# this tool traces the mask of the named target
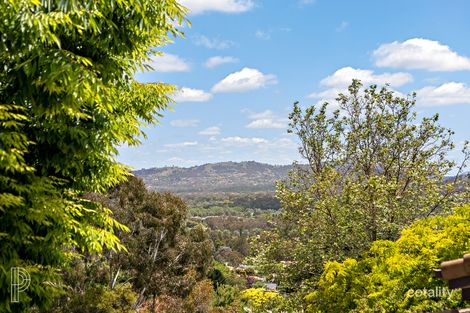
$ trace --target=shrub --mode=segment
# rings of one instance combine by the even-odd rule
[[[440,262],[452,259],[461,258],[463,254],[470,251],[470,204],[456,209],[453,214],[446,216],[438,216],[417,221],[401,233],[401,237],[396,242],[386,241],[376,241],[366,255],[360,260],[348,259],[341,263],[335,262],[328,262],[318,283],[317,289],[306,296],[309,312],[407,312],[412,313],[429,312],[462,307],[463,303],[460,299],[460,291],[431,297],[431,293],[421,297],[415,296],[409,291],[414,290],[437,290],[437,288],[446,288],[446,283],[442,280],[434,278],[432,270],[439,267]]]
[[[276,310],[276,308],[280,306],[284,298],[275,292],[265,291],[264,288],[250,288],[241,292],[241,300],[244,306],[244,309],[249,310],[249,312],[266,312],[266,310]]]

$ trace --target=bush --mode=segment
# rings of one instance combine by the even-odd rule
[[[132,289],[131,284],[128,283],[124,284],[118,284],[111,291],[108,287],[101,285],[91,285],[82,293],[72,293],[68,301],[61,301],[59,306],[55,307],[51,312],[56,313],[62,312],[75,313],[85,313],[89,312],[100,313],[127,313],[136,312],[132,308],[137,298],[137,294]]]
[[[188,309],[187,312],[202,313],[209,312],[211,308],[214,297],[214,290],[212,284],[210,280],[206,279],[199,282],[195,285],[188,297],[186,305]]]
[[[216,290],[222,285],[227,285],[237,287],[240,289],[246,285],[246,280],[240,277],[235,273],[231,271],[228,267],[221,263],[214,261],[213,264],[213,268],[208,272],[208,278],[212,280],[213,285]]]
[[[215,295],[214,304],[217,307],[227,307],[233,304],[238,299],[240,291],[237,287],[235,287],[227,285],[222,285],[218,287]]]
[[[309,304],[306,312],[406,312],[413,313],[437,311],[454,308],[460,308],[464,305],[460,297],[460,292],[455,292],[432,297],[431,290],[435,291],[439,288],[446,288],[447,283],[442,280],[434,278],[432,270],[439,267],[440,262],[457,258],[461,258],[463,254],[470,251],[470,204],[456,209],[450,216],[440,216],[424,219],[416,222],[402,232],[400,237],[396,242],[386,241],[376,241],[362,260],[348,259],[341,263],[335,262],[327,263],[319,282],[316,290],[307,295],[306,299]],[[421,297],[412,295],[412,290],[427,290],[428,294]]]
[[[248,310],[248,312],[265,312],[269,310],[276,312],[281,305],[284,298],[275,292],[265,291],[264,288],[250,288],[241,292],[241,300],[243,304],[245,311]]]

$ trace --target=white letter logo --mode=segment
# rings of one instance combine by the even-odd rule
[[[14,303],[18,303],[19,301],[19,293],[24,291],[27,290],[30,284],[31,279],[29,274],[24,268],[18,267],[12,267],[11,270],[11,302]]]

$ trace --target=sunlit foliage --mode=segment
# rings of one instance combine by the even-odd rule
[[[415,95],[401,97],[387,87],[379,89],[374,85],[364,89],[359,81],[354,80],[346,94],[340,94],[336,100],[339,110],[332,110],[330,104],[314,105],[303,110],[296,104],[290,116],[290,132],[299,136],[300,144],[299,150],[307,165],[297,165],[287,180],[278,184],[277,194],[282,206],[282,213],[273,230],[260,236],[258,242],[265,245],[257,260],[259,266],[289,288],[299,290],[305,280],[318,278],[326,261],[360,256],[375,240],[396,240],[401,230],[415,220],[438,214],[448,214],[452,207],[466,202],[468,197],[467,181],[462,174],[470,155],[465,144],[463,150],[462,164],[457,164],[448,154],[456,147],[452,139],[453,131],[438,124],[438,115],[418,119],[415,110]],[[446,176],[456,174],[451,180]]]
[[[161,111],[171,104],[170,94],[174,88],[161,83],[141,85],[134,81],[134,74],[138,70],[146,68],[145,64],[158,48],[168,42],[171,36],[181,35],[175,25],[183,23],[185,10],[175,1],[104,1],[74,1],[2,0],[0,6],[0,180],[0,311],[23,311],[35,305],[42,307],[49,305],[60,289],[57,268],[63,267],[75,251],[99,253],[104,249],[122,249],[113,229],[126,230],[124,226],[114,221],[108,209],[81,198],[84,192],[106,190],[124,179],[128,169],[115,160],[118,145],[138,145],[143,126],[156,123]],[[20,304],[10,304],[10,267],[24,267],[31,275],[31,287],[23,294]]]
[[[466,306],[461,300],[460,290],[450,292],[445,281],[434,277],[433,269],[439,268],[439,262],[460,258],[466,253],[470,252],[470,204],[456,209],[454,214],[445,217],[438,216],[421,220],[415,223],[401,233],[401,237],[395,242],[387,241],[376,241],[362,259],[347,259],[341,263],[333,261],[326,264],[325,269],[315,291],[306,296],[306,300],[309,304],[307,312],[402,312],[413,313],[436,312],[453,308],[462,308]]]

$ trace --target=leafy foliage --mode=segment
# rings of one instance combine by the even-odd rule
[[[275,273],[277,279],[286,286],[298,289],[306,279],[318,277],[325,261],[359,256],[377,240],[396,240],[402,228],[420,218],[449,212],[453,206],[464,203],[467,196],[467,188],[461,181],[461,171],[465,168],[469,155],[465,144],[463,163],[459,166],[448,158],[448,154],[454,147],[451,137],[454,132],[439,125],[437,115],[418,120],[413,108],[415,104],[414,96],[406,98],[398,97],[386,87],[379,90],[375,85],[363,90],[359,81],[355,80],[350,86],[348,95],[340,94],[337,101],[341,110],[330,112],[328,103],[307,108],[304,113],[296,103],[290,117],[290,132],[295,133],[301,141],[300,152],[307,162],[307,166],[296,166],[286,181],[278,184],[277,195],[281,202],[283,211],[273,230],[260,236],[258,242],[265,245],[258,258],[258,265],[268,273]],[[444,178],[454,169],[459,173],[453,181]]]
[[[53,313],[57,312],[82,313],[92,312],[99,313],[131,313],[136,311],[132,309],[137,297],[137,295],[133,289],[131,283],[117,284],[113,289],[109,289],[107,285],[92,283],[84,289],[83,292],[69,292],[68,297],[68,302],[66,306],[54,306],[49,312]]]
[[[188,297],[187,304],[187,312],[202,313],[208,312],[212,305],[214,294],[213,287],[211,281],[206,279],[199,282],[195,285]]]
[[[432,217],[415,222],[412,226],[403,230],[400,237],[396,242],[386,241],[376,241],[362,259],[346,259],[342,264],[334,261],[327,263],[316,290],[309,294],[305,299],[310,303],[307,312],[407,312],[411,313],[432,312],[454,308],[460,308],[464,306],[458,291],[452,293],[436,292],[446,287],[447,283],[442,280],[434,278],[432,269],[439,267],[440,262],[458,258],[470,251],[470,204],[456,209],[452,215]],[[427,290],[427,295],[417,296],[416,290]]]
[[[0,3],[0,62],[2,69],[0,76],[0,296],[0,311],[23,311],[33,306],[47,307],[60,289],[58,268],[66,265],[74,251],[96,253],[109,249],[123,249],[113,230],[123,231],[127,228],[113,220],[108,209],[82,198],[84,192],[106,190],[123,180],[127,174],[127,168],[115,160],[118,144],[136,145],[143,134],[142,126],[154,124],[171,102],[169,95],[175,88],[161,83],[142,85],[135,82],[132,75],[139,69],[146,68],[145,64],[158,48],[170,40],[170,35],[182,35],[174,25],[183,23],[185,10],[175,1],[69,1],[5,0]],[[12,266],[24,267],[31,275],[32,283],[19,304],[10,305],[9,271]]]
[[[241,292],[241,300],[244,305],[249,312],[267,312],[268,310],[272,312],[276,312],[275,308],[279,307],[283,300],[283,297],[278,294],[274,292],[269,291],[265,291],[264,288],[250,288]]]
[[[246,285],[246,281],[242,279],[226,266],[220,262],[214,261],[210,270],[208,274],[208,278],[212,280],[214,289],[218,290],[219,287],[224,285],[238,287],[236,288],[241,288]]]
[[[236,301],[238,300],[239,296],[239,288],[228,285],[222,285],[217,288],[215,297],[214,304],[217,307],[226,307],[233,306],[237,304]]]
[[[86,197],[104,205],[111,209],[116,219],[129,228],[130,232],[121,232],[117,234],[122,243],[127,247],[127,251],[117,252],[110,250],[104,254],[107,263],[104,283],[112,290],[117,282],[130,280],[135,291],[140,296],[133,306],[138,309],[143,303],[149,300],[155,302],[158,296],[163,295],[182,297],[187,297],[197,282],[206,276],[211,259],[212,245],[203,228],[196,226],[187,229],[186,222],[187,207],[181,198],[169,193],[160,193],[148,191],[141,179],[131,176],[126,182],[121,184],[107,195],[96,194],[90,194]],[[96,281],[96,274],[87,278]]]

